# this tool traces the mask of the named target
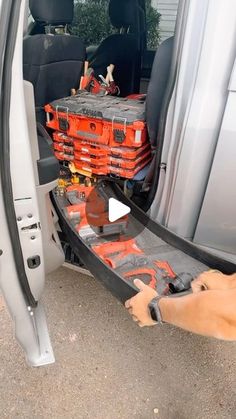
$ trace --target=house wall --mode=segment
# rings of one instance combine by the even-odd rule
[[[179,0],[152,0],[152,4],[158,11],[162,16],[161,15],[160,28],[160,32],[162,41],[163,41],[173,35],[174,32],[176,19],[177,11]]]

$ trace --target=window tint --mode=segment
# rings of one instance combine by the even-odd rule
[[[86,46],[95,45],[99,45],[104,38],[118,31],[111,25],[108,13],[109,0],[75,0],[75,13],[73,23],[71,27],[71,32],[84,40]],[[148,50],[156,50],[158,45],[164,40],[173,35],[175,27],[175,24],[179,0],[145,0],[146,12],[147,38],[147,46]]]
[[[79,36],[84,42],[86,46],[95,45],[99,45],[103,39],[111,34],[116,31],[111,25],[108,13],[108,8],[109,0],[76,0],[75,3],[75,8],[74,19],[73,23],[71,27],[71,32],[75,35]]]

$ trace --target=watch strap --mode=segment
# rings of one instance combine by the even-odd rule
[[[164,324],[163,323],[162,315],[160,310],[159,303],[160,299],[164,297],[162,296],[156,296],[158,297],[153,298],[149,304],[149,308],[151,316],[153,320],[160,324]]]

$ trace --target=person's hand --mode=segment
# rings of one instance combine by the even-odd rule
[[[211,270],[201,274],[200,276],[193,281],[191,285],[192,287],[193,293],[196,293],[207,290],[225,290],[229,289],[236,288],[236,282],[234,274],[233,276],[225,275],[219,271],[215,271]]]
[[[151,301],[154,298],[158,295],[156,291],[152,288],[145,284],[141,280],[137,279],[133,281],[135,285],[140,291],[137,295],[130,299],[126,301],[125,306],[129,312],[135,322],[137,322],[140,327],[148,326],[152,326],[156,324],[151,317],[148,305]]]

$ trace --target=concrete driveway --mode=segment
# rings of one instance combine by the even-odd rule
[[[62,268],[48,278],[44,299],[52,341],[56,358],[56,364],[38,369],[29,368],[25,363],[24,356],[12,336],[12,326],[5,308],[0,306],[0,417],[13,418],[55,418],[128,419],[132,418],[143,419],[159,418],[164,419],[236,419],[236,343],[225,343],[192,335],[166,325],[150,329],[139,329],[130,319],[122,306],[95,280],[72,271]]]

